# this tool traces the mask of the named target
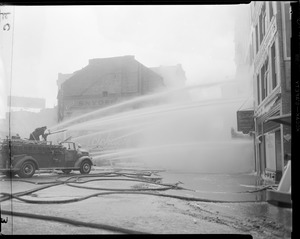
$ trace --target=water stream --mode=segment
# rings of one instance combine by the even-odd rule
[[[85,148],[89,149],[96,164],[101,165],[104,161],[117,162],[133,161],[142,163],[150,167],[158,167],[169,170],[188,172],[221,173],[228,173],[251,172],[254,166],[253,142],[250,137],[243,139],[232,139],[231,134],[231,128],[236,128],[236,112],[246,99],[242,97],[227,98],[217,97],[210,99],[197,97],[197,90],[201,90],[201,87],[186,87],[140,97],[88,113],[65,121],[52,127],[51,130],[66,129],[65,133],[50,135],[48,139],[56,142],[72,136],[72,141],[79,143]]]

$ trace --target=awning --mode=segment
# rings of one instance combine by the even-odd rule
[[[287,114],[283,115],[271,117],[264,122],[267,122],[272,121],[278,123],[286,125],[291,126],[291,114]]]

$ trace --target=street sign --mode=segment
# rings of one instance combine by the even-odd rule
[[[237,131],[241,131],[245,134],[249,133],[249,132],[254,130],[254,110],[239,110],[241,111],[237,111]]]

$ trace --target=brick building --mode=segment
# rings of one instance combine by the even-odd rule
[[[254,119],[256,171],[266,180],[277,182],[281,179],[284,166],[284,156],[291,153],[291,128],[278,122],[269,119],[276,117],[286,117],[290,123],[291,103],[291,80],[290,69],[291,65],[290,61],[291,57],[290,47],[291,27],[290,2],[251,2],[248,6],[249,23],[248,36],[249,40],[247,44],[241,47],[244,51],[244,56],[248,65],[249,73],[252,77],[254,103],[253,101],[254,115]]]
[[[126,100],[142,95],[157,91],[165,86],[163,82],[163,77],[143,65],[134,58],[134,56],[120,56],[122,57],[101,58],[91,59],[86,67],[71,74],[59,74],[58,82],[58,120],[61,121],[68,118],[73,117]]]

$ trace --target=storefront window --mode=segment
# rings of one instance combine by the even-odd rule
[[[275,133],[267,133],[266,135],[265,133],[265,138],[266,142],[265,146],[266,158],[266,168],[273,171],[276,171],[276,156],[275,139]]]

